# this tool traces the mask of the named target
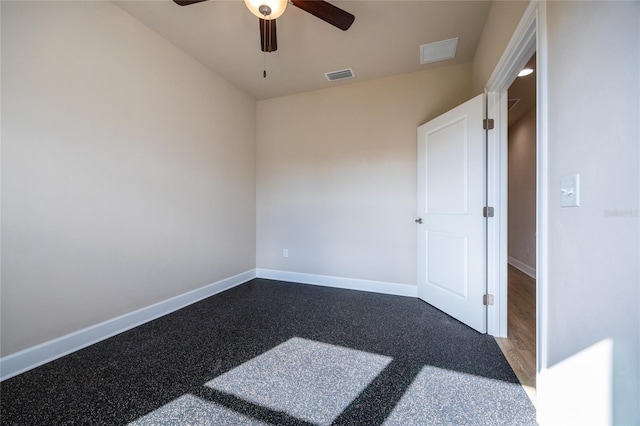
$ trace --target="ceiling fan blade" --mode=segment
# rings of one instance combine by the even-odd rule
[[[181,6],[187,6],[193,4],[199,3],[208,0],[174,0],[175,3]]]
[[[261,50],[264,52],[272,52],[277,50],[276,19],[266,20],[259,17],[260,30]]]
[[[350,28],[355,19],[354,15],[339,8],[323,0],[291,0],[293,5],[304,10],[309,13],[342,30],[345,31]]]

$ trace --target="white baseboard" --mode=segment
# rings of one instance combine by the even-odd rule
[[[417,286],[408,284],[404,284],[338,277],[283,271],[264,269],[257,268],[256,271],[257,278],[260,278],[315,285],[346,289],[372,292],[393,295],[411,297],[417,297]]]
[[[211,296],[244,283],[256,277],[256,270],[253,269],[188,292],[149,306],[69,334],[4,357],[0,359],[0,381],[10,378],[51,361],[155,319]]]
[[[170,313],[206,298],[244,283],[256,277],[304,284],[308,284],[410,297],[417,297],[417,286],[413,285],[300,273],[262,269],[253,269],[177,296],[172,298],[63,336],[4,357],[0,358],[0,381],[10,378],[66,355]]]
[[[536,269],[531,267],[520,261],[514,258],[509,256],[508,259],[508,263],[519,270],[533,278],[536,279]]]

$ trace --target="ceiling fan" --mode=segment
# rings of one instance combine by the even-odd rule
[[[284,11],[287,5],[287,0],[244,0],[246,5],[253,14],[259,18],[260,30],[261,48],[263,52],[272,52],[277,50],[276,25],[276,20]],[[355,19],[354,15],[339,8],[323,0],[290,0],[291,4],[344,31],[350,28]],[[172,0],[177,4],[181,6],[186,6],[202,2],[208,0]]]

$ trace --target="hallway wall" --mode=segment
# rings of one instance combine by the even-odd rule
[[[508,175],[508,254],[510,263],[530,275],[535,275],[536,263],[536,166],[536,111],[534,107],[509,128]]]

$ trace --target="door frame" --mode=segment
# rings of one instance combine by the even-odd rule
[[[488,117],[494,119],[494,131],[488,132],[487,145],[487,189],[488,205],[495,207],[495,220],[489,220],[487,230],[487,281],[488,292],[494,295],[494,305],[488,307],[487,318],[488,333],[497,337],[507,337],[507,203],[508,116],[507,107],[507,91],[519,71],[535,52],[537,59],[536,71],[537,99],[537,131],[536,254],[536,377],[547,364],[545,350],[547,343],[547,307],[548,223],[548,170],[547,107],[547,53],[546,2],[533,0],[526,9],[520,22],[485,87]]]

